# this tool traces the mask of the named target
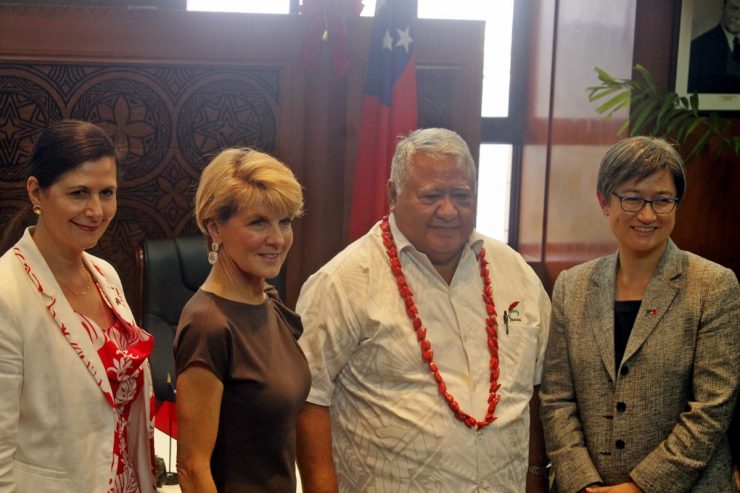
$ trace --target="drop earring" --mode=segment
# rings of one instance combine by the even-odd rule
[[[33,213],[38,216],[40,216],[42,212],[40,205],[36,204],[34,204],[32,208]]]
[[[210,265],[214,265],[217,263],[218,259],[218,251],[220,246],[217,242],[213,241],[211,245],[211,249],[208,254],[208,261]]]

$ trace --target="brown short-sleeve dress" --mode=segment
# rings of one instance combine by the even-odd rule
[[[279,302],[272,288],[267,300],[259,305],[250,305],[225,299],[211,293],[200,290],[189,300],[182,312],[174,344],[177,374],[193,364],[201,364],[209,367],[224,384],[217,437],[211,461],[212,474],[219,493],[294,492],[296,487],[295,468],[296,440],[295,431],[296,417],[310,389],[311,379],[307,361],[297,342],[303,330],[299,316]]]

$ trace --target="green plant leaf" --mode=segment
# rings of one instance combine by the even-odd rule
[[[682,126],[679,130],[677,135],[677,139],[681,142],[685,140],[702,124],[706,122],[706,120],[704,117],[700,117],[692,120],[685,120],[687,124]],[[711,134],[711,127],[709,127],[709,131]]]
[[[629,91],[623,91],[612,98],[608,100],[600,106],[595,109],[600,114],[608,111],[607,117],[613,116],[613,113],[625,107],[629,107],[630,101],[630,95]]]
[[[599,80],[603,82],[611,83],[615,83],[616,81],[612,76],[602,69],[598,67],[594,67],[598,75]]]
[[[664,126],[664,122],[666,118],[673,114],[676,103],[677,96],[674,94],[667,94],[656,116],[656,134],[660,132],[660,129]]]
[[[685,163],[690,161],[703,150],[707,143],[709,138],[713,135],[711,128],[708,128],[699,140],[689,152],[685,158]]]
[[[634,70],[638,72],[647,83],[647,84],[651,86],[655,86],[654,80],[650,72],[643,66],[639,64],[636,64],[633,68],[635,69]]]
[[[634,107],[634,113],[630,118],[630,135],[641,135],[646,133],[652,135],[651,131],[644,128],[654,108],[658,105],[659,101],[652,99],[646,99]]]
[[[684,124],[684,122],[691,118],[692,116],[691,112],[683,110],[685,111],[681,111],[667,124],[665,134],[667,136],[671,136],[675,137],[679,144],[683,142],[675,136],[676,133],[680,126]]]
[[[730,148],[735,154],[740,155],[740,136],[727,136],[732,129],[729,121],[720,117],[716,112],[699,114],[699,94],[683,96],[657,85],[651,73],[643,66],[636,64],[633,68],[636,79],[622,79],[614,77],[600,67],[594,67],[601,85],[587,87],[589,102],[597,102],[596,111],[606,119],[611,118],[615,112],[625,107],[631,107],[630,116],[620,128],[618,134],[638,135],[643,134],[675,139],[680,145],[697,132],[702,132],[698,140],[686,155],[686,161],[691,160],[705,149],[710,139],[719,139],[720,152]]]
[[[699,98],[697,93],[695,93],[690,95],[689,99],[690,103],[690,107],[694,112],[698,112],[699,108]]]
[[[615,92],[622,91],[629,93],[629,91],[618,85],[603,87],[594,87],[589,89],[594,89],[589,92],[589,100],[592,102],[607,96]]]

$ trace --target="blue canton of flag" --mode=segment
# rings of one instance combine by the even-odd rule
[[[407,67],[414,53],[413,24],[416,14],[416,0],[378,0],[373,24],[365,90],[365,94],[377,96],[383,105],[390,106],[392,89],[397,80]]]

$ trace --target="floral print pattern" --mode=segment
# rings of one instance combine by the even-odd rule
[[[152,351],[153,338],[142,329],[126,322],[118,317],[110,327],[102,329],[93,321],[83,315],[78,314],[82,324],[90,337],[106,370],[112,394],[106,397],[112,402],[116,421],[114,432],[114,445],[112,467],[108,493],[135,493],[140,490],[135,465],[129,455],[128,440],[128,427],[131,404],[141,390],[144,381],[143,364]]]

